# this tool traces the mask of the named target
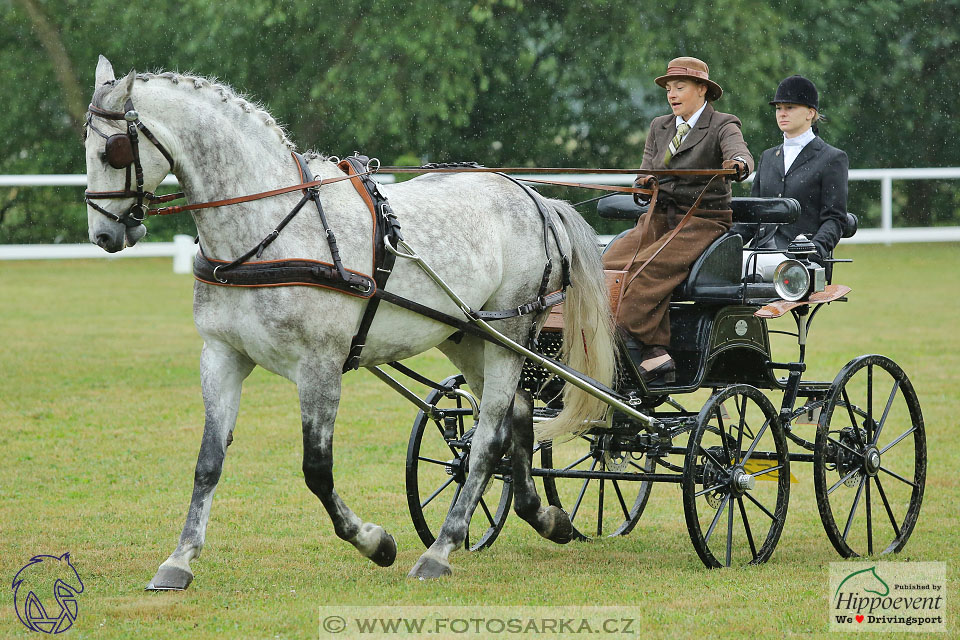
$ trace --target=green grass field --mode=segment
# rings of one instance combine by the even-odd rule
[[[302,482],[298,400],[292,384],[257,369],[246,384],[238,424],[212,511],[204,555],[193,563],[196,577],[188,592],[147,594],[142,589],[177,542],[189,499],[204,415],[199,392],[198,358],[201,344],[191,321],[192,278],[172,274],[169,260],[0,262],[0,579],[7,584],[32,555],[70,553],[86,587],[79,600],[79,617],[67,638],[166,638],[170,637],[317,638],[319,605],[611,605],[629,608],[643,637],[742,638],[829,634],[827,611],[829,563],[839,560],[819,523],[809,471],[797,470],[785,531],[770,563],[756,568],[710,571],[703,568],[687,537],[679,486],[657,485],[643,518],[630,536],[558,547],[542,539],[513,515],[494,546],[482,552],[453,554],[454,577],[428,583],[408,580],[405,575],[423,549],[407,514],[403,482],[405,450],[416,409],[365,371],[347,374],[336,439],[335,470],[339,493],[363,519],[383,524],[396,538],[401,552],[394,567],[379,569],[335,536],[326,514]],[[956,443],[960,349],[956,320],[960,315],[960,244],[841,247],[839,254],[856,262],[838,266],[835,281],[854,287],[849,302],[823,309],[814,325],[808,357],[811,379],[830,380],[849,359],[866,352],[889,355],[905,369],[919,393],[927,430],[929,461],[924,507],[912,538],[898,560],[947,561],[949,590],[957,589],[958,527],[960,448]],[[0,599],[0,637],[30,637],[15,615],[11,590]],[[431,352],[410,361],[416,369],[438,378],[454,372],[438,353]],[[948,608],[950,630],[956,629],[955,612]]]

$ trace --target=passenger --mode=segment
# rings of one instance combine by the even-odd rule
[[[813,82],[799,75],[795,75],[782,80],[770,105],[775,105],[777,125],[785,137],[782,144],[768,149],[762,154],[752,187],[752,195],[756,197],[789,197],[800,201],[801,213],[797,222],[763,231],[755,246],[785,249],[798,234],[807,234],[817,248],[817,255],[810,255],[813,260],[820,262],[831,254],[841,237],[846,217],[848,186],[848,158],[844,152],[824,142],[817,134],[817,122],[821,119],[818,110],[818,92]]]
[[[729,229],[732,223],[730,182],[720,177],[714,180],[684,226],[670,239],[670,235],[706,185],[710,176],[682,176],[666,182],[661,186],[654,212],[642,215],[636,226],[609,249],[603,259],[605,269],[628,271],[616,321],[645,382],[674,382],[676,365],[666,348],[670,345],[669,305],[672,291],[687,277],[692,264],[713,241]],[[664,90],[673,114],[656,117],[651,123],[644,150],[641,170],[735,168],[737,181],[746,178],[753,169],[753,159],[742,137],[740,120],[732,115],[715,111],[711,104],[722,96],[722,88],[709,78],[708,65],[695,57],[681,57],[670,61],[666,74],[654,80]],[[667,245],[647,265],[642,265],[668,241]],[[638,183],[642,184],[648,177],[639,175]]]

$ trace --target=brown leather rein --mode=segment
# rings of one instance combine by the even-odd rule
[[[663,170],[552,168],[512,167],[501,168],[495,167],[382,167],[376,166],[360,174],[340,176],[306,182],[259,193],[208,202],[149,209],[147,215],[156,216],[173,214],[187,211],[226,206],[248,202],[351,179],[363,175],[371,175],[378,172],[391,173],[512,173],[554,174],[561,173],[598,174],[644,174],[654,176],[710,176],[733,175],[737,172],[732,169],[702,170],[694,169]],[[625,193],[648,196],[654,204],[660,187],[654,179],[651,188],[632,187],[522,178],[523,182]],[[152,197],[152,203],[163,203],[185,197],[182,193],[173,193]]]

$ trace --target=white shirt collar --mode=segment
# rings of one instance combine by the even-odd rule
[[[690,119],[686,121],[680,116],[676,116],[676,125],[679,129],[679,125],[685,122],[689,125],[691,129],[695,127],[696,123],[703,112],[708,103],[706,100],[699,110],[693,114]]]
[[[803,133],[792,138],[788,138],[784,135],[784,146],[795,146],[800,148],[804,147],[817,136],[813,132],[812,127]]]

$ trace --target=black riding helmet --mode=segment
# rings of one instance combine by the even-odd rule
[[[802,76],[798,75],[793,75],[783,80],[778,86],[774,99],[768,103],[774,105],[780,103],[787,103],[804,105],[819,111],[818,102],[818,92],[814,83]]]

